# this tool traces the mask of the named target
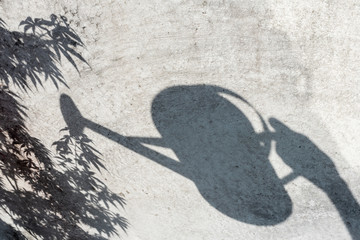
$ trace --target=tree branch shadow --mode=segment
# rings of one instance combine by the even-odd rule
[[[18,87],[26,91],[32,85],[36,88],[42,86],[43,76],[47,81],[49,78],[58,89],[60,83],[66,85],[64,78],[57,64],[61,62],[63,56],[72,64],[75,69],[79,72],[76,62],[76,59],[88,64],[75,47],[85,47],[80,38],[70,26],[65,17],[52,14],[49,20],[28,17],[27,20],[21,21],[20,25],[24,28],[24,32],[10,31],[6,28],[5,22],[1,20],[0,25],[0,49],[1,53],[0,60],[0,74],[1,82],[7,86],[12,82]]]
[[[5,28],[5,24],[0,18],[0,171],[0,208],[11,217],[12,223],[0,223],[4,230],[0,234],[0,239],[27,239],[22,233],[24,229],[35,238],[46,239],[106,239],[117,234],[118,227],[125,231],[128,226],[127,220],[111,210],[115,208],[124,207],[125,203],[124,199],[111,192],[101,180],[97,178],[92,170],[94,166],[98,171],[106,170],[100,158],[100,154],[86,135],[69,135],[65,127],[63,137],[54,143],[57,153],[54,158],[48,149],[43,145],[39,139],[32,137],[25,125],[26,113],[26,107],[21,104],[21,99],[17,94],[10,90],[13,84],[25,92],[34,87],[43,86],[42,81],[50,79],[58,89],[59,84],[66,84],[58,66],[63,56],[78,70],[76,59],[86,63],[85,59],[76,51],[77,46],[84,46],[80,38],[69,25],[66,18],[61,16],[51,15],[49,20],[28,18],[19,25],[24,27],[24,32],[9,31]]]

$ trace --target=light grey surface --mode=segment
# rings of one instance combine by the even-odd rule
[[[43,89],[27,94],[21,93],[24,103],[29,109],[27,122],[28,130],[48,147],[60,137],[59,130],[66,126],[60,106],[61,93],[70,96],[84,118],[112,131],[105,137],[104,129],[90,124],[83,130],[102,154],[102,162],[108,170],[96,174],[112,191],[124,197],[127,203],[124,210],[116,210],[130,222],[126,235],[120,228],[119,235],[111,238],[139,239],[352,239],[338,210],[345,207],[333,203],[325,189],[337,177],[341,178],[355,198],[360,202],[359,172],[360,127],[359,82],[360,24],[359,4],[354,1],[272,1],[87,1],[14,1],[2,0],[0,4],[1,17],[11,29],[17,30],[19,22],[29,16],[48,18],[52,13],[65,15],[84,42],[86,49],[79,49],[91,67],[79,62],[80,76],[68,62],[62,61],[63,75],[69,87],[61,86],[58,91],[50,82],[46,82]],[[276,218],[270,217],[270,222],[251,220],[251,213],[243,217],[231,213],[239,207],[232,201],[233,191],[247,196],[244,201],[254,200],[254,192],[274,192],[273,188],[280,187],[285,194],[285,199],[274,199],[271,204],[284,203],[285,212],[275,212]],[[261,174],[277,180],[262,179],[256,188],[234,173],[235,179],[226,176],[229,166],[217,165],[209,167],[202,158],[235,160],[239,152],[249,154],[244,172],[251,162],[248,158],[267,162],[265,168],[255,164],[258,168],[255,179]],[[275,131],[267,121],[273,116],[294,131],[306,136],[306,140],[286,129],[277,138],[272,140],[270,151],[259,152],[260,147],[237,146],[236,134],[244,130],[250,137],[265,131],[255,110],[265,119],[271,131]],[[176,163],[158,165],[156,157],[141,148],[119,140],[119,135],[143,138],[160,138],[165,142],[162,147],[146,146],[162,153],[182,165],[191,159],[195,160],[185,167],[185,174],[175,170]],[[291,165],[291,159],[294,155],[301,161],[323,159],[326,163],[314,164],[312,172],[298,170],[302,174],[281,186],[281,180],[302,164]],[[253,108],[230,94],[215,95],[203,88],[215,86],[232,91],[247,100]],[[294,144],[299,138],[306,147],[304,152],[285,147],[279,155],[275,148]],[[191,93],[175,90],[175,95],[166,92],[173,86],[198,86]],[[164,110],[154,110],[157,97],[165,92],[165,97],[159,100]],[[225,126],[215,128],[206,122],[210,118]],[[220,196],[205,196],[215,193],[212,188],[220,183]],[[182,103],[172,99],[177,94],[184,98]],[[218,178],[205,175],[212,171],[222,176]],[[322,172],[324,166],[331,168],[332,172]],[[352,224],[360,225],[360,220],[352,220]],[[192,117],[197,124],[188,124]],[[199,130],[200,126],[210,127],[206,130]],[[218,105],[222,111],[214,111]],[[321,183],[313,185],[319,178]],[[213,178],[215,183],[207,184]]]

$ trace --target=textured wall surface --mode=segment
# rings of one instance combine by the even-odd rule
[[[360,158],[360,79],[360,4],[356,1],[290,1],[276,0],[252,1],[113,1],[93,1],[41,0],[34,1],[0,0],[0,17],[11,31],[22,31],[18,24],[28,17],[49,19],[51,14],[63,15],[84,43],[84,47],[75,47],[88,64],[74,57],[79,71],[63,56],[58,66],[68,87],[60,83],[58,90],[51,81],[43,81],[43,86],[26,93],[12,85],[27,108],[26,125],[31,133],[56,155],[53,143],[63,136],[60,130],[67,126],[75,134],[85,133],[93,142],[93,146],[100,154],[102,168],[100,172],[92,165],[94,173],[112,192],[125,199],[127,205],[109,210],[127,219],[129,224],[125,232],[119,227],[109,235],[102,233],[106,239],[360,239]],[[5,213],[2,221],[16,226]],[[81,226],[86,231],[93,231],[85,221]],[[96,222],[102,216],[94,216]],[[26,230],[19,228],[27,237]]]

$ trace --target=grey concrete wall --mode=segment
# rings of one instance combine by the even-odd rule
[[[53,143],[61,138],[62,134],[59,130],[67,126],[76,134],[85,133],[101,154],[102,172],[92,169],[110,191],[126,199],[126,206],[110,210],[125,217],[129,223],[125,234],[115,223],[118,234],[103,235],[107,239],[260,239],[360,239],[360,217],[359,209],[360,193],[359,183],[360,116],[359,93],[360,5],[355,1],[211,1],[38,1],[15,1],[1,0],[0,14],[10,31],[21,31],[18,24],[28,17],[49,19],[51,14],[64,15],[73,29],[83,41],[85,47],[74,47],[89,64],[75,58],[79,73],[64,56],[58,65],[68,86],[60,84],[58,90],[51,81],[43,81],[43,86],[26,94],[13,86],[28,109],[26,123],[30,133],[37,138],[56,155]],[[82,223],[85,230],[93,231],[86,223]]]

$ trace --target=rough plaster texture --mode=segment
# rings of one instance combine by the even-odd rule
[[[84,42],[86,49],[78,49],[91,66],[79,62],[79,75],[69,62],[63,61],[61,68],[69,88],[62,86],[57,90],[49,81],[44,83],[44,87],[27,94],[19,92],[28,110],[27,124],[29,131],[51,149],[51,144],[59,138],[59,130],[66,126],[59,101],[61,94],[68,94],[85,118],[120,135],[127,136],[161,138],[172,142],[166,147],[147,146],[183,164],[194,156],[222,157],[237,154],[234,146],[227,154],[220,154],[229,144],[237,144],[231,130],[238,131],[235,117],[243,117],[237,109],[241,110],[253,128],[246,131],[250,134],[261,133],[264,129],[255,108],[264,119],[272,132],[276,131],[268,122],[271,117],[277,119],[294,131],[307,137],[312,147],[296,152],[292,147],[276,150],[281,141],[291,145],[293,138],[272,140],[270,150],[259,153],[259,147],[251,147],[257,157],[270,163],[271,168],[259,167],[257,174],[276,176],[279,180],[275,187],[281,187],[289,199],[269,199],[270,204],[290,204],[291,212],[274,212],[285,218],[278,221],[274,218],[267,222],[251,220],[251,216],[240,217],[230,211],[242,211],[233,206],[230,193],[219,191],[222,202],[206,197],[206,180],[217,177],[205,176],[212,169],[203,161],[186,167],[187,175],[160,164],[137,148],[110,139],[88,128],[83,129],[102,156],[102,160],[107,170],[96,174],[113,191],[127,200],[124,209],[115,209],[131,223],[125,234],[121,229],[110,239],[351,239],[346,223],[324,189],[304,176],[297,176],[282,185],[281,180],[294,170],[279,153],[290,158],[294,156],[313,158],[324,157],[336,172],[329,173],[329,180],[322,176],[321,181],[331,181],[337,173],[356,199],[360,202],[360,157],[360,104],[359,64],[360,58],[360,4],[355,1],[297,1],[293,2],[278,0],[253,1],[54,1],[27,1],[1,0],[0,15],[10,29],[17,30],[19,22],[27,17],[47,18],[52,14],[65,15]],[[171,113],[154,109],[154,98],[164,90],[179,85],[197,85],[199,94],[203,94],[205,99],[195,100],[196,93],[186,94],[182,104],[194,102],[219,104],[226,110],[217,112],[217,106],[207,110],[208,115],[190,111],[186,106],[177,105],[170,93],[161,100],[164,108],[172,107]],[[248,101],[254,109],[235,97],[224,94],[221,100],[212,99],[201,86],[218,86],[236,93]],[[209,129],[203,132],[197,130],[211,115],[214,119],[235,110],[233,117],[219,122],[229,126],[216,131]],[[241,193],[249,196],[258,191],[268,191],[271,186],[266,179],[257,187],[244,188]],[[193,129],[186,126],[190,122],[183,116],[199,118]],[[321,164],[314,168],[311,177],[321,175]],[[215,203],[228,204],[229,208],[222,211]],[[183,136],[183,139],[166,138],[166,134]],[[242,178],[237,178],[235,173],[234,189]],[[218,151],[205,146],[222,146]],[[360,228],[360,219],[351,221]],[[220,174],[226,175],[227,168],[221,168]],[[197,175],[193,168],[203,168]],[[360,235],[353,234],[352,239],[360,239]],[[160,120],[153,119],[155,110]],[[226,185],[232,181],[225,177]],[[209,188],[217,185],[209,182]],[[174,123],[165,123],[175,118]]]

